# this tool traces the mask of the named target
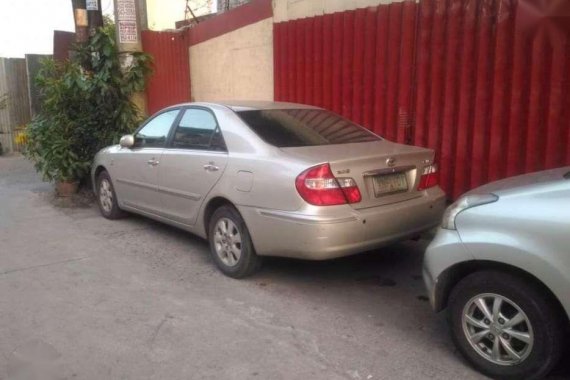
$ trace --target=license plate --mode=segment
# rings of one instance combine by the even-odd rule
[[[389,174],[375,176],[373,178],[373,182],[375,194],[376,197],[407,191],[408,189],[407,177],[405,173],[393,173]]]

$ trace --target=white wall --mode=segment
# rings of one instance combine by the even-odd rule
[[[229,100],[233,99],[244,100],[273,100],[273,20],[269,18],[190,47],[191,93],[194,101]]]
[[[274,96],[273,52],[273,23],[366,7],[393,2],[390,0],[273,0],[274,18],[269,18],[190,47],[191,92],[193,100],[200,101],[237,99],[242,100],[273,100]]]

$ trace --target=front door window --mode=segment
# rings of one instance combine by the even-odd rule
[[[140,148],[161,148],[165,146],[166,140],[171,127],[178,114],[179,110],[175,109],[161,113],[148,122],[148,123],[137,132],[135,136],[135,147]]]

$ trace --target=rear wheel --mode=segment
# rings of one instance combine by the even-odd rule
[[[253,246],[248,230],[241,216],[237,210],[230,206],[222,206],[215,211],[210,219],[209,228],[209,237],[210,249],[213,259],[217,266],[225,275],[235,278],[242,278],[251,275],[260,267],[261,259],[255,252]]]
[[[107,171],[102,171],[97,178],[97,200],[100,211],[103,216],[108,219],[119,219],[126,214],[119,208],[115,191],[110,177]]]
[[[530,283],[510,274],[496,271],[483,271],[469,275],[457,284],[451,294],[449,302],[449,315],[453,339],[461,353],[481,372],[491,377],[499,379],[539,379],[546,375],[556,364],[560,358],[563,346],[563,325],[558,311],[543,293]]]

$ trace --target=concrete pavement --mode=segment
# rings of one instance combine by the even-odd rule
[[[28,162],[17,157],[0,157],[0,380],[26,370],[39,370],[41,378],[80,379],[483,379],[481,375],[471,370],[455,351],[448,336],[444,316],[431,313],[420,276],[421,257],[427,241],[407,242],[372,253],[334,261],[317,263],[280,259],[267,260],[260,273],[246,280],[234,280],[219,274],[211,261],[206,243],[185,232],[136,216],[117,221],[109,221],[100,217],[96,208],[57,208],[50,201],[52,187],[39,179]]]

